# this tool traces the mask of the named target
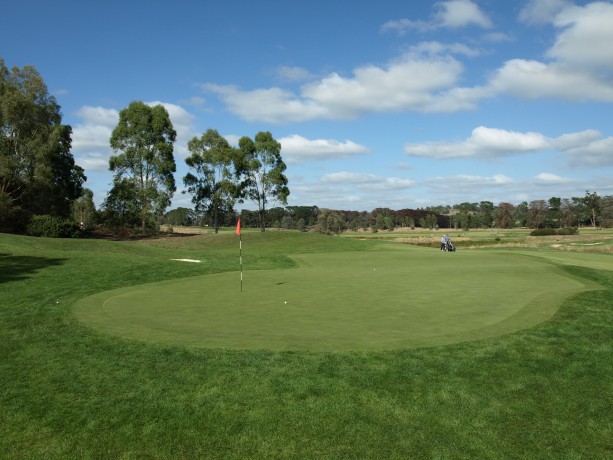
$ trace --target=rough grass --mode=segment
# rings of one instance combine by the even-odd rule
[[[326,353],[193,349],[144,343],[110,337],[80,325],[71,313],[71,305],[80,297],[111,288],[236,269],[236,240],[222,235],[135,242],[49,240],[0,235],[0,396],[0,458],[125,458],[587,458],[610,458],[613,454],[613,358],[613,276],[611,271],[565,265],[570,275],[601,285],[601,290],[578,294],[566,300],[554,317],[538,326],[501,337],[441,347],[374,352]],[[297,234],[254,235],[250,264],[264,269],[293,265],[286,255],[302,245],[307,252],[366,250],[373,243]],[[203,264],[170,263],[168,259],[178,257],[203,259]]]

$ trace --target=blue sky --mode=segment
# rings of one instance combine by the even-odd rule
[[[172,205],[191,207],[189,195],[182,194],[188,140],[213,127],[234,144],[240,137],[268,130],[281,143],[291,193],[288,204],[347,210],[400,209],[484,201],[517,203],[529,200],[583,196],[588,189],[602,196],[613,194],[613,1],[528,0],[368,1],[363,0],[159,1],[23,1],[3,4],[3,24],[0,30],[0,54],[8,67],[35,65],[62,108],[63,122],[73,127],[73,156],[84,169],[98,206],[111,187],[109,138],[120,113],[133,99],[166,106],[178,135],[175,149],[177,190]],[[247,203],[236,208],[253,208]]]

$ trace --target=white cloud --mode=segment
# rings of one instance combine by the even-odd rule
[[[251,91],[243,91],[235,87],[210,84],[202,85],[203,89],[217,94],[225,103],[229,111],[247,121],[257,121],[273,123],[299,122],[316,119],[353,119],[364,113],[409,110],[429,111],[433,110],[446,111],[446,106],[436,102],[438,93],[453,87],[463,69],[461,63],[451,57],[438,56],[425,58],[410,52],[393,61],[385,67],[370,65],[355,69],[352,77],[348,78],[334,73],[320,80],[302,85],[300,96],[280,88],[258,89]]]
[[[332,139],[316,139],[310,140],[298,135],[292,135],[278,139],[282,147],[282,153],[288,164],[294,164],[314,160],[326,160],[349,157],[355,155],[371,153],[371,149],[347,139],[343,142]]]
[[[520,21],[530,24],[542,24],[551,23],[557,14],[561,11],[573,5],[567,0],[530,0],[521,10],[519,16]]]
[[[547,55],[552,58],[579,68],[586,66],[594,70],[602,69],[609,72],[613,70],[613,18],[613,3],[595,2],[582,7],[574,7],[565,9],[557,15],[554,21],[554,25],[562,30],[552,48],[548,51]]]
[[[282,66],[277,69],[277,74],[280,79],[284,81],[302,81],[307,80],[313,77],[311,73],[308,70],[301,67],[293,66]]]
[[[416,55],[425,55],[432,56],[447,54],[463,55],[469,57],[476,57],[482,54],[482,51],[470,47],[461,43],[454,43],[448,44],[436,41],[430,41],[426,42],[421,42],[416,45],[411,46],[410,49],[411,54]]]
[[[514,96],[526,99],[533,99],[547,97],[575,101],[613,101],[613,85],[610,80],[595,73],[591,73],[583,68],[554,63],[548,64],[537,61],[532,61],[520,59],[514,59],[507,62],[499,69],[495,73],[488,86],[484,90],[484,95],[491,96],[502,93],[508,93]]]
[[[454,28],[458,28],[473,25],[479,26],[485,28],[493,27],[491,21],[479,8],[472,0],[451,0],[437,3],[436,5],[439,9],[435,16],[435,20],[441,27]]]
[[[543,172],[535,176],[534,179],[538,184],[543,185],[556,185],[565,184],[573,182],[573,180],[563,178],[555,174]]]
[[[462,141],[432,141],[421,143],[406,143],[403,149],[406,155],[433,159],[437,160],[455,158],[496,158],[529,153],[535,153],[552,150],[557,151],[568,159],[570,167],[604,167],[613,166],[613,137],[604,138],[598,130],[586,130],[579,132],[565,134],[555,138],[551,138],[539,133],[531,132],[523,133],[491,128],[481,126],[473,130],[470,137]],[[552,183],[552,176],[540,175],[536,177],[542,182]]]
[[[380,32],[383,33],[390,31],[395,32],[399,35],[403,35],[409,30],[416,30],[420,32],[425,32],[443,28],[457,29],[462,27],[473,26],[477,26],[485,28],[492,28],[492,21],[480,10],[477,4],[470,0],[450,0],[438,2],[434,4],[435,10],[433,17],[426,21],[420,20],[413,20],[405,18],[389,21],[383,24],[380,28]]]
[[[368,173],[337,172],[324,175],[320,178],[320,182],[326,184],[347,185],[351,185],[363,190],[380,191],[389,190],[400,190],[412,187],[415,183],[412,179],[393,178],[385,178],[374,174]]]
[[[594,139],[582,145],[577,144],[571,148],[563,150],[563,153],[569,158],[571,166],[582,167],[592,167],[596,168],[601,167],[613,166],[613,137],[606,137],[608,138]]]
[[[109,167],[109,158],[112,152],[109,142],[113,129],[117,125],[119,118],[119,112],[114,109],[110,109],[102,107],[83,106],[76,112],[76,116],[83,120],[81,123],[77,123],[73,129],[72,142],[72,149],[77,163],[87,171],[107,171]]]
[[[407,155],[432,158],[433,159],[462,158],[493,158],[543,150],[551,147],[551,140],[539,133],[522,133],[480,126],[474,129],[468,139],[456,142],[444,141],[405,144],[404,150]]]
[[[460,175],[449,177],[436,177],[428,180],[428,182],[437,183],[435,182],[452,184],[458,187],[492,186],[501,186],[510,184],[514,182],[512,179],[502,174],[498,174],[491,176]]]

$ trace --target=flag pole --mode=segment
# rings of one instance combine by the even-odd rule
[[[239,252],[240,274],[240,285],[241,293],[243,290],[243,276],[242,255],[242,240],[241,231],[240,218],[239,216],[237,223],[236,229],[236,233],[239,237]]]

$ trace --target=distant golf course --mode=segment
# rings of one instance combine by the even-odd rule
[[[505,252],[461,251],[453,253],[398,244],[394,246],[385,245],[365,252],[338,252],[291,256],[297,267],[274,270],[246,270],[244,286],[241,293],[238,272],[228,272],[134,286],[99,293],[78,301],[75,310],[78,319],[102,332],[129,338],[191,346],[251,349],[329,351],[373,350],[438,345],[499,335],[532,326],[550,317],[567,297],[593,285],[569,276],[545,258]]]
[[[243,289],[241,293],[238,237],[230,227],[216,234],[205,228],[141,239],[50,239],[0,233],[0,459],[263,458],[442,458],[611,458],[613,454],[613,231],[581,229],[578,235],[531,238],[527,229],[451,231],[456,253],[440,252],[436,231],[349,232],[336,236],[273,230],[264,233],[245,228],[242,235]]]

